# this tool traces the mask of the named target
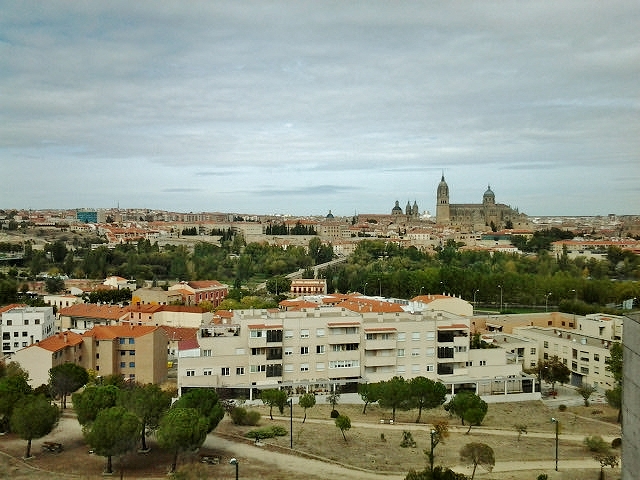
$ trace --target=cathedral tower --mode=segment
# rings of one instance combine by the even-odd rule
[[[437,188],[436,222],[438,224],[449,224],[450,222],[449,190],[443,174],[440,182]]]

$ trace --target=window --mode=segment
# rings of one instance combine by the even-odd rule
[[[18,348],[19,346],[19,342],[14,342],[13,346],[15,347],[13,348]]]
[[[293,371],[293,365],[291,364],[285,364],[284,367],[284,371],[288,373],[294,372]]]
[[[435,333],[434,331],[430,331],[426,333],[426,340],[434,340],[435,338]]]
[[[125,343],[125,338],[120,338],[119,340],[119,344],[124,345]]]
[[[28,345],[28,342],[22,342],[22,346],[25,347],[29,346]]]
[[[19,332],[15,331],[17,332],[14,332],[14,337],[19,337]]]
[[[598,361],[600,360],[599,355],[600,354],[595,354],[593,355],[594,361]]]
[[[7,326],[11,326],[12,324],[12,320],[10,319],[8,319],[6,324]]]
[[[400,341],[405,341],[406,339],[406,333],[404,332],[399,332],[397,335],[397,340]]]
[[[479,363],[480,366],[486,366],[486,360],[480,360]]]
[[[432,364],[430,364],[426,366],[426,371],[429,372],[434,372],[435,370],[434,365]]]
[[[300,332],[300,338],[309,338],[309,330],[307,329],[302,329]]]
[[[29,321],[28,319],[24,319],[24,325],[29,325]]]
[[[251,365],[250,368],[250,373],[266,372],[266,366],[264,365]]]
[[[130,350],[129,352],[129,356],[135,356],[135,350]]]
[[[244,355],[245,353],[245,349],[243,348],[236,348],[235,353],[237,355]]]
[[[536,353],[536,348],[531,348],[530,350],[530,354],[533,355],[537,354]]]
[[[316,354],[324,354],[325,352],[325,345],[317,345],[316,348]]]
[[[4,332],[3,335],[3,340],[10,340],[10,333],[8,332]]]
[[[211,357],[212,355],[212,350],[210,349],[204,349],[206,350],[202,350],[202,356],[205,357]]]
[[[374,340],[376,339],[376,335],[375,334],[367,333],[365,337],[367,341],[368,340]]]
[[[420,349],[418,348],[413,348],[411,352],[411,356],[414,357],[416,357],[420,355]]]
[[[548,348],[549,346],[549,345],[548,341],[544,341],[543,344],[544,348]]]
[[[120,351],[120,356],[124,356],[126,355],[126,351],[125,350],[121,350],[123,351]]]
[[[287,356],[292,355],[293,353],[293,348],[291,347],[285,347],[284,350],[284,355]]]
[[[325,335],[325,329],[323,328],[317,328],[316,331],[316,337],[324,337]]]
[[[255,348],[255,347],[251,349],[251,355],[253,356],[260,355],[264,355],[265,353],[265,349],[263,348]]]
[[[548,357],[548,353],[545,352],[543,355],[543,359],[546,360],[548,360],[549,356]]]
[[[405,355],[405,349],[397,349],[397,356],[400,357],[404,357]]]
[[[309,369],[309,365],[308,363],[304,363],[300,365],[300,371],[308,371]]]
[[[339,360],[337,361],[333,361],[329,362],[329,367],[330,369],[341,368],[346,368],[359,367],[359,360]]]
[[[397,365],[396,373],[400,375],[405,374],[406,371],[405,366],[401,365],[399,365],[398,367]]]
[[[285,330],[284,333],[284,338],[293,338],[294,334],[293,330]]]
[[[325,364],[323,363],[316,363],[316,370],[319,371],[324,371],[325,368]]]
[[[236,375],[244,375],[245,373],[245,368],[243,367],[236,367]]]
[[[300,348],[300,354],[303,355],[308,355],[309,353],[309,348],[308,346],[304,346]]]
[[[126,366],[126,362],[120,362],[120,368],[125,368]]]
[[[435,354],[435,348],[431,347],[426,349],[426,356],[434,356]]]
[[[187,377],[191,377],[195,376],[195,370],[186,370],[186,375]]]
[[[420,339],[420,332],[413,332],[412,335],[412,340],[415,341],[419,341]]]
[[[40,323],[40,319],[35,319],[34,322],[35,325],[39,325]]]
[[[418,364],[413,364],[411,369],[412,373],[419,373],[420,371],[420,365]]]
[[[135,340],[134,338],[130,338],[129,337],[128,342],[130,345],[135,344]]]
[[[250,338],[261,338],[263,333],[262,330],[251,330],[250,333]]]
[[[212,376],[212,369],[208,368],[206,368],[205,370],[204,368],[203,375],[206,376]]]
[[[135,368],[135,362],[129,362],[129,367],[131,368]]]
[[[230,375],[230,371],[229,367],[221,367],[221,376],[228,376]]]

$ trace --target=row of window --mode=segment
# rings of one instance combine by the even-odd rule
[[[250,330],[250,338],[262,338],[266,337],[268,341],[280,341],[283,339],[290,339],[294,338],[295,330],[284,330],[284,335],[282,330]],[[408,338],[406,332],[398,332],[397,334],[389,333],[367,333],[364,337],[368,340],[390,340],[395,337],[398,341],[404,341]],[[331,335],[346,335],[358,333],[358,327],[342,327],[338,328],[331,328]],[[301,329],[299,332],[299,338],[310,338],[311,333],[309,329]],[[317,328],[315,332],[315,337],[325,337],[326,333],[326,328]],[[421,332],[411,332],[411,341],[420,341],[422,336]],[[425,333],[424,340],[435,340],[435,331],[430,331]]]
[[[30,324],[30,320],[25,318],[21,324],[22,325],[28,325]],[[13,323],[11,319],[7,319],[6,321],[6,325],[8,326],[12,326]],[[40,325],[41,321],[40,319],[34,319],[34,325]],[[2,324],[1,320],[0,322],[0,326]]]
[[[3,351],[6,351],[11,350],[11,342],[3,342],[3,348],[2,346]],[[13,344],[13,348],[20,348],[20,342],[14,342]],[[26,347],[28,346],[28,342],[22,342],[22,347]]]
[[[24,337],[28,337],[29,335],[30,334],[26,331],[18,332],[19,331],[14,331],[13,333],[13,337],[15,338],[20,336]],[[3,340],[10,340],[11,337],[10,332],[3,332]],[[21,336],[20,334],[21,332]]]

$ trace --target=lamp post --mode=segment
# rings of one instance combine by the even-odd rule
[[[290,410],[290,448],[293,449],[293,402],[292,398],[290,398],[288,404],[289,402]]]
[[[432,429],[431,428],[430,435],[430,452],[429,456],[430,464],[430,469],[433,474],[434,464],[434,452],[435,444],[434,439],[436,432],[437,434],[436,430]]]
[[[502,285],[501,285],[496,286],[500,289],[500,310],[499,308],[500,313],[502,312],[503,298],[503,289]]]
[[[549,296],[553,293],[549,292],[545,295],[545,312],[548,312],[548,300]]]
[[[558,444],[559,424],[559,420],[552,416],[551,420],[555,425],[555,471],[558,471]]]
[[[422,293],[424,286],[422,286],[420,287],[419,296],[423,295],[422,294]]]
[[[476,301],[476,295],[479,291],[479,289],[475,289],[474,291],[473,298],[473,304],[474,310],[475,310],[477,306]]]
[[[240,479],[239,478],[239,461],[235,458],[231,458],[229,462],[230,464],[235,465],[235,476],[236,480]]]
[[[366,288],[368,284],[368,282],[365,282],[364,284],[363,291],[363,295],[366,296]]]

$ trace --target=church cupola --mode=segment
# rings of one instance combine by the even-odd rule
[[[493,191],[491,189],[489,184],[488,187],[483,196],[483,205],[494,205],[495,203],[495,195]]]

